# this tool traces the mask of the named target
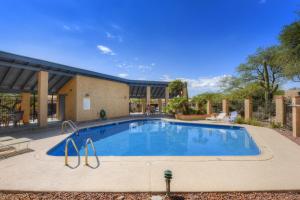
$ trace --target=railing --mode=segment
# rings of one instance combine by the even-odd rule
[[[62,124],[62,130],[61,128],[62,132],[63,133],[67,133],[65,132],[65,128],[68,124],[70,126],[68,127],[72,127],[70,128],[76,133],[74,134],[78,135],[79,128],[77,127],[75,123],[71,120],[66,120],[68,121],[64,121]]]
[[[65,148],[65,166],[68,166],[68,145],[71,140],[71,142],[77,154],[78,158],[78,164],[80,164],[80,157],[79,152],[77,146],[72,138],[68,138],[66,141]]]
[[[96,153],[96,152],[93,142],[91,138],[89,138],[86,140],[85,149],[85,165],[88,165],[88,144],[90,143],[93,150],[95,158],[97,156]]]

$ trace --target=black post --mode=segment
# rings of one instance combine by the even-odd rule
[[[36,111],[36,104],[35,93],[33,93],[33,123],[35,121]]]
[[[51,117],[53,121],[53,115],[54,105],[53,98],[53,94],[52,92],[51,99]]]

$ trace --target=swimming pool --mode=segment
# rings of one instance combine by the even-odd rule
[[[190,123],[172,122],[161,120],[134,120],[125,122],[83,129],[80,130],[78,135],[74,134],[70,135],[74,140],[78,148],[80,155],[84,155],[85,144],[87,139],[91,138],[94,144],[98,156],[248,156],[259,155],[260,151],[256,144],[245,128],[236,126],[215,125]],[[50,156],[65,156],[64,148],[67,138],[46,152]],[[73,146],[69,144],[69,155],[75,156],[76,152]],[[89,154],[93,156],[93,152],[89,144]]]

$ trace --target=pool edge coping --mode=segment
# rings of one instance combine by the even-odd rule
[[[252,138],[258,147],[260,151],[260,155],[250,156],[97,156],[101,162],[119,162],[123,161],[130,162],[164,162],[162,161],[171,162],[202,162],[225,161],[265,161],[273,159],[273,154],[269,147],[262,144],[261,139],[257,135],[252,133],[253,130],[249,130],[250,126],[243,125],[239,124],[238,125],[234,124],[227,124],[223,122],[205,121],[186,121],[174,119],[163,118],[161,117],[153,118],[141,117],[143,118],[127,119],[119,120],[107,122],[100,124],[92,124],[83,126],[78,129],[80,130],[90,128],[103,126],[112,125],[120,123],[133,121],[140,120],[162,120],[170,122],[177,122],[189,124],[206,124],[210,125],[233,126],[245,128],[248,133]],[[60,141],[45,152],[46,156],[53,157],[63,157],[61,156],[56,156],[48,155],[49,151],[62,142]],[[73,133],[68,133],[65,139],[72,136],[76,132],[71,132]],[[70,159],[78,157],[76,156],[69,156]],[[85,156],[80,156],[81,160]]]

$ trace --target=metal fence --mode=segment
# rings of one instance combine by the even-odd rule
[[[214,113],[218,113],[222,112],[222,102],[215,102],[213,103],[212,104],[212,112]]]
[[[23,111],[21,111],[21,104],[22,100],[20,95],[6,95],[4,96],[0,96],[0,126],[7,126],[21,122],[23,117]],[[38,114],[38,108],[37,95],[33,94],[30,98],[30,118],[31,122],[37,122]],[[56,117],[57,110],[56,109],[57,98],[52,97],[48,99],[48,117],[52,119]]]
[[[289,130],[292,130],[292,100],[290,98],[286,98],[284,102],[285,106],[285,128]]]
[[[7,126],[11,123],[17,123],[22,116],[21,105],[21,100],[20,96],[0,96],[0,126]]]
[[[276,115],[276,107],[275,100],[270,101],[267,106],[266,102],[261,98],[258,99],[253,99],[253,116],[254,118],[263,122],[270,122],[274,120]]]
[[[229,112],[233,112],[234,111],[238,112],[239,115],[243,117],[244,117],[244,100],[231,100],[229,103]]]

